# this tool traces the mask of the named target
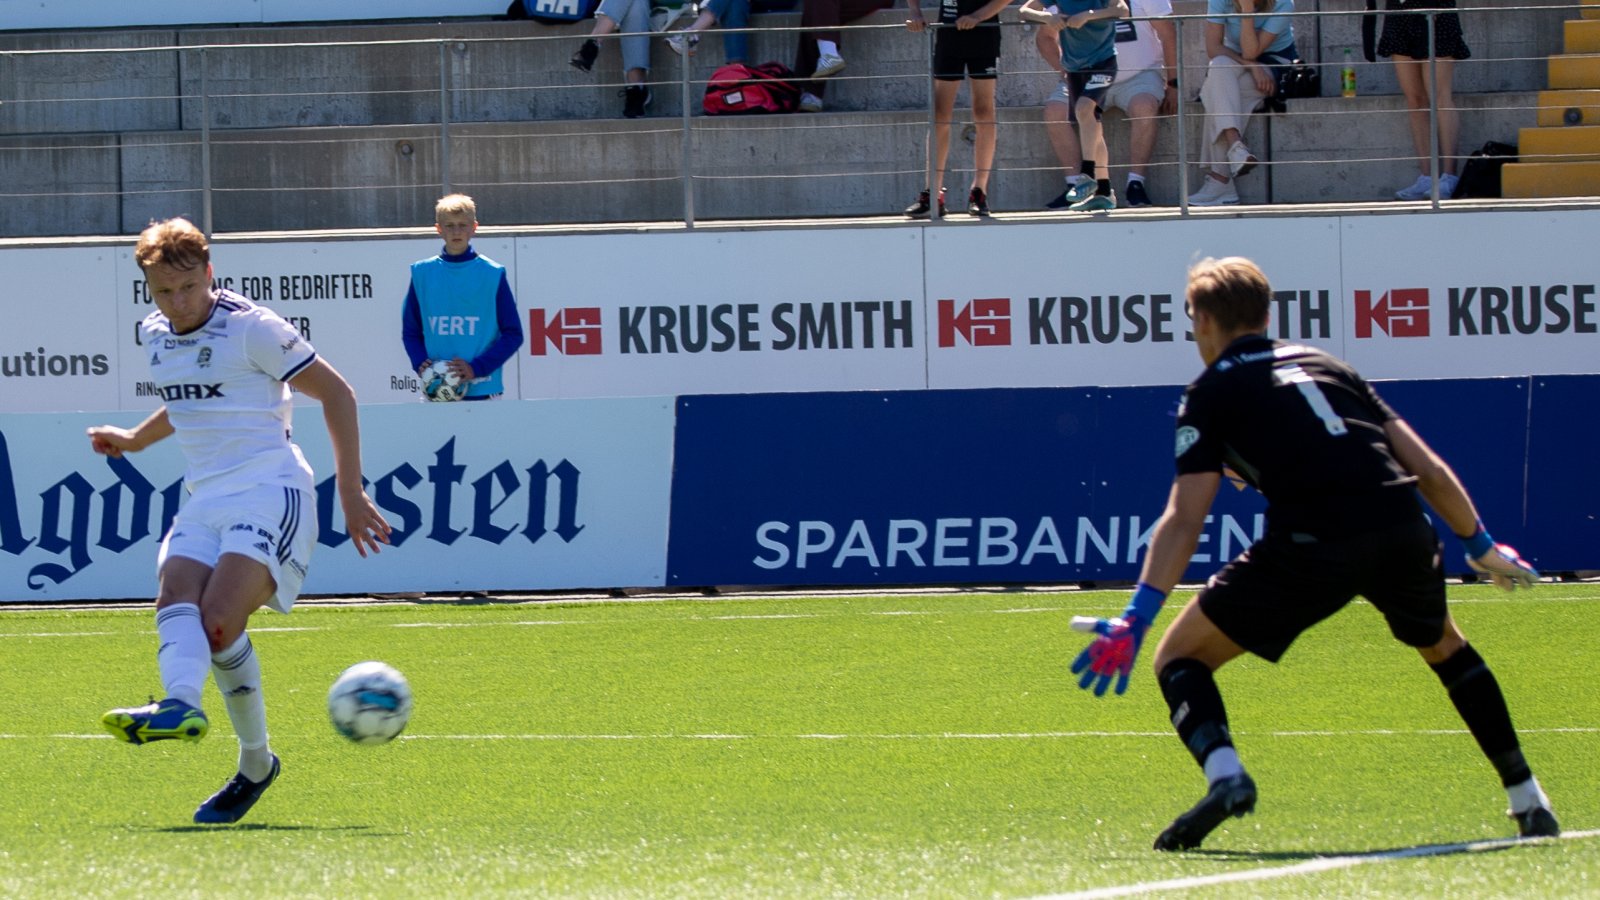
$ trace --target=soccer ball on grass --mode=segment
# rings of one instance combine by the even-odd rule
[[[413,705],[412,693],[404,676],[390,665],[376,661],[367,661],[350,666],[333,683],[328,696],[328,711],[333,725],[340,734],[354,742],[364,744],[377,744],[389,741],[399,734],[407,724]]]
[[[431,363],[421,371],[422,390],[427,400],[437,402],[448,402],[460,400],[466,396],[469,386],[456,374],[452,371],[447,360],[438,360]]]

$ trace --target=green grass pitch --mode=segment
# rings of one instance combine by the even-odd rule
[[[1066,668],[1085,640],[1066,628],[1070,615],[1119,611],[1122,592],[917,594],[596,603],[303,605],[290,616],[262,613],[253,622],[281,779],[238,827],[194,827],[192,809],[233,773],[236,747],[220,698],[207,687],[213,731],[201,744],[122,745],[99,732],[99,713],[159,693],[151,610],[8,610],[0,620],[0,897],[197,896],[1016,897],[1172,887],[1174,895],[1209,897],[1600,896],[1596,763],[1600,762],[1599,585],[1548,583],[1510,596],[1484,586],[1452,587],[1456,618],[1498,674],[1530,758],[1569,837],[1442,854],[1438,846],[1499,840],[1515,834],[1498,781],[1418,655],[1394,642],[1371,607],[1359,602],[1302,638],[1280,666],[1242,658],[1219,674],[1240,753],[1261,787],[1257,814],[1225,823],[1197,853],[1156,854],[1152,838],[1203,792],[1202,776],[1172,734],[1148,664],[1154,633],[1126,696],[1096,699],[1078,689]],[[325,718],[325,690],[344,666],[368,658],[388,661],[410,677],[417,708],[403,738],[376,748],[338,738]]]

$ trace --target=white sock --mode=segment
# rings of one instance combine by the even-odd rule
[[[819,55],[839,55],[836,42],[822,40],[818,39],[817,43],[819,51]]]
[[[1231,747],[1220,747],[1209,754],[1203,766],[1204,773],[1209,785],[1219,780],[1241,774],[1244,770],[1235,749]]]
[[[1530,777],[1527,781],[1506,787],[1511,811],[1515,813],[1521,813],[1535,807],[1551,808],[1549,800],[1540,787],[1536,777]]]
[[[1130,186],[1135,183],[1143,184],[1145,180],[1144,176],[1132,173],[1127,176],[1127,184]]]
[[[156,627],[159,641],[158,666],[165,695],[182,701],[198,708],[210,658],[209,644],[205,634],[198,605],[191,603],[177,603],[158,610],[156,616]]]
[[[211,657],[214,678],[225,702],[227,710],[240,744],[239,772],[252,781],[260,781],[269,774],[271,763],[264,701],[261,690],[261,672],[259,662],[247,633],[243,633],[231,646]]]

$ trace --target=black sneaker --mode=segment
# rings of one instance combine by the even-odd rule
[[[1154,849],[1162,851],[1187,850],[1197,848],[1208,834],[1229,817],[1238,817],[1253,811],[1257,796],[1255,783],[1246,772],[1238,775],[1221,779],[1211,784],[1205,797],[1191,809],[1178,817],[1155,841]]]
[[[986,194],[983,189],[974,187],[970,190],[967,207],[968,215],[985,217],[990,215]]]
[[[569,60],[570,65],[585,72],[591,71],[599,52],[597,41],[588,38],[572,55]]]
[[[648,86],[640,85],[630,85],[621,92],[624,99],[624,109],[623,114],[625,118],[633,119],[643,117],[646,109],[652,101],[652,94]]]
[[[1147,207],[1153,205],[1146,191],[1143,181],[1130,181],[1126,184],[1122,205],[1126,207]]]
[[[1541,806],[1535,806],[1521,813],[1507,812],[1510,817],[1515,820],[1521,837],[1557,837],[1561,834],[1559,825],[1551,810]]]
[[[260,782],[251,781],[241,774],[237,774],[219,791],[203,803],[194,814],[193,821],[198,824],[231,824],[240,820],[281,773],[280,760],[274,754],[270,771],[265,779]]]
[[[919,193],[918,200],[904,210],[904,214],[913,219],[928,219],[932,211],[931,204],[931,196],[929,191],[924,190]],[[945,192],[942,188],[939,193],[938,206],[938,215],[941,219],[946,215]]]

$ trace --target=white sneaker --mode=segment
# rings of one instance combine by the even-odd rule
[[[1235,141],[1226,153],[1233,179],[1250,173],[1259,161],[1241,141]]]
[[[1439,183],[1439,195],[1441,200],[1453,198],[1459,184],[1459,176],[1446,173],[1441,175]]]
[[[1232,182],[1223,182],[1206,175],[1202,188],[1188,197],[1188,205],[1205,207],[1227,205],[1234,205],[1240,202],[1237,192]]]
[[[696,51],[699,40],[699,36],[685,32],[681,32],[667,39],[668,47],[681,57],[692,56]]]
[[[827,78],[836,74],[843,70],[847,64],[839,54],[829,54],[825,53],[820,56],[815,70],[811,77],[817,79]]]
[[[1427,199],[1431,197],[1432,179],[1427,175],[1420,175],[1413,184],[1396,192],[1395,197],[1400,200],[1407,201],[1414,201]],[[1446,196],[1443,190],[1444,182],[1442,177],[1441,182],[1441,197]]]
[[[810,92],[803,92],[800,99],[798,108],[800,112],[815,113],[822,112],[824,107],[822,98]]]

